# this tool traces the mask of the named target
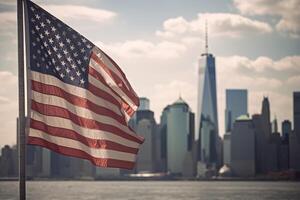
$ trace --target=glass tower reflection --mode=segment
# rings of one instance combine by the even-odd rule
[[[211,165],[215,166],[218,158],[217,153],[218,126],[217,104],[216,85],[215,59],[213,55],[208,53],[207,53],[201,55],[201,57],[199,60],[198,83],[198,103],[197,118],[197,122],[196,126],[197,130],[199,145],[198,159],[207,165]]]

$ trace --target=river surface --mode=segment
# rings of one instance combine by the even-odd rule
[[[191,200],[256,200],[262,199],[279,200],[300,200],[300,182],[239,182],[235,181],[231,182],[224,182],[208,181],[209,182],[184,181],[100,181],[27,181],[27,199],[63,200],[74,200],[78,199],[91,200],[173,200],[180,200],[184,199]],[[9,181],[5,182],[0,182],[0,200],[9,200],[18,199],[18,182]]]

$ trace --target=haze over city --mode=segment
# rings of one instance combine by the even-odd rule
[[[232,88],[241,88],[248,89],[249,114],[260,112],[263,96],[269,96],[271,111],[271,120],[276,115],[279,122],[285,119],[293,120],[292,115],[292,91],[299,90],[300,80],[300,59],[299,52],[300,48],[299,1],[254,0],[249,2],[240,0],[230,1],[177,1],[130,1],[126,2],[112,1],[78,1],[34,1],[53,14],[67,23],[104,50],[121,66],[139,96],[144,96],[150,99],[152,109],[155,113],[157,122],[164,107],[178,99],[179,93],[191,107],[194,113],[197,109],[197,63],[200,56],[204,51],[204,25],[206,19],[208,23],[209,52],[213,53],[216,58],[216,71],[219,126],[219,135],[224,135],[225,97],[225,89]],[[2,84],[0,92],[1,147],[7,144],[16,144],[16,120],[18,104],[17,95],[17,59],[16,18],[15,5],[10,1],[2,1],[0,5],[0,36],[1,40],[0,55],[0,79]]]

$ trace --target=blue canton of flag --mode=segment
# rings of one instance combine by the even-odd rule
[[[81,87],[85,87],[87,84],[87,69],[89,62],[91,51],[94,46],[91,42],[62,22],[45,11],[40,9],[33,3],[29,2],[30,6],[28,12],[30,35],[30,66],[31,70],[37,71],[42,73],[54,75],[61,80],[66,83],[72,84]]]

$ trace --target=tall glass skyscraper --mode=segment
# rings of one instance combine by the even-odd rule
[[[201,57],[199,60],[198,83],[198,102],[197,119],[196,128],[199,141],[199,150],[198,159],[204,163],[213,165],[217,163],[217,149],[218,127],[217,102],[216,85],[215,59],[213,55],[208,53],[207,53],[201,55]]]
[[[298,143],[300,143],[300,91],[298,92],[294,92],[293,95],[293,106],[294,126],[294,130],[296,134],[298,139]]]
[[[138,110],[150,110],[150,102],[148,98],[145,97],[141,97],[139,98],[140,102],[140,107],[139,105]]]
[[[190,125],[194,125],[189,121],[194,119],[191,116],[191,112],[189,107],[187,103],[181,98],[179,99],[169,106],[166,118],[167,124],[167,167],[168,171],[174,174],[183,174],[184,168],[186,164],[185,161],[186,155],[189,149],[189,137],[191,129]]]
[[[300,170],[300,91],[298,91],[293,93],[293,105],[294,125],[294,130],[289,136],[289,154],[290,167],[291,169]]]
[[[230,132],[232,130],[234,121],[240,116],[242,115],[246,115],[248,113],[247,104],[247,90],[245,89],[227,89],[226,92],[226,101],[225,120],[225,128],[226,132]]]

